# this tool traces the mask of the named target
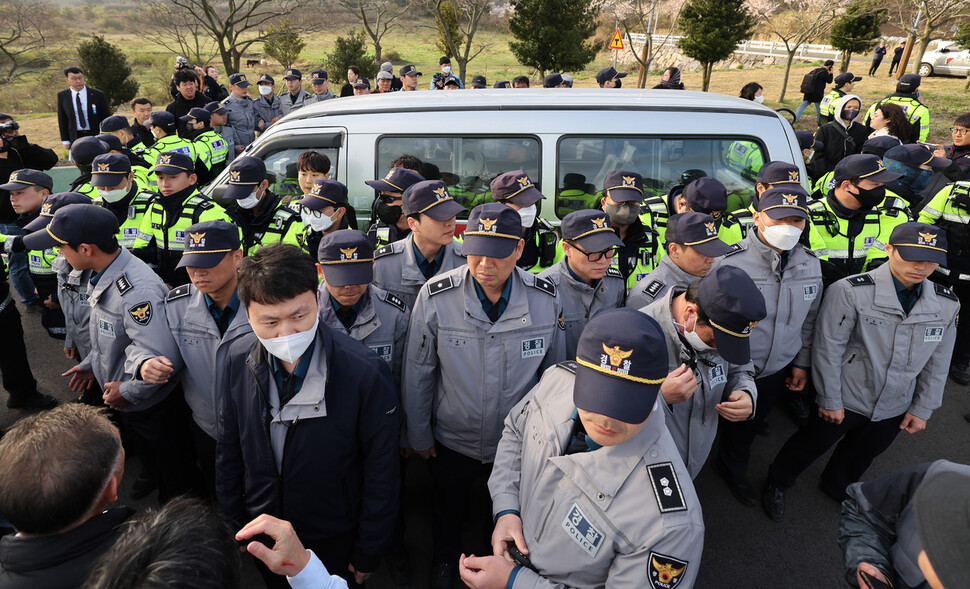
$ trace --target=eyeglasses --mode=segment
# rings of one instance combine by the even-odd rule
[[[614,247],[609,249],[597,252],[588,252],[572,244],[569,244],[575,249],[586,256],[589,262],[598,262],[605,258],[610,259],[614,258],[618,251],[618,248]]]
[[[965,135],[969,133],[970,133],[970,129],[964,128],[951,127],[950,132],[955,135]]]
[[[402,196],[385,193],[380,193],[378,198],[381,202],[385,204],[390,204],[394,202],[392,201],[398,200],[402,200]]]
[[[321,218],[325,216],[331,216],[326,214],[321,210],[314,210],[304,205],[303,209],[307,214],[309,216],[313,218]]]

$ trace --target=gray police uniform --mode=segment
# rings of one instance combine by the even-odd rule
[[[228,111],[228,115],[226,127],[232,130],[233,145],[247,146],[255,140],[256,123],[260,118],[252,100],[247,97],[241,98],[231,95],[220,104]],[[224,138],[228,134],[223,133]]]
[[[413,307],[405,355],[409,360],[404,366],[402,390],[410,445],[416,449],[428,449],[437,441],[452,450],[483,463],[492,463],[501,433],[503,420],[510,410],[537,382],[544,369],[565,359],[565,324],[560,320],[561,306],[554,284],[516,267],[509,278],[512,282],[507,308],[494,324],[486,316],[467,265],[438,275],[422,288]]]
[[[640,309],[661,299],[672,287],[686,287],[696,280],[701,278],[690,274],[683,270],[672,261],[669,256],[664,256],[660,261],[656,269],[640,280],[627,296],[626,307]]]
[[[798,244],[790,251],[786,265],[780,270],[781,255],[765,244],[754,229],[748,233],[745,239],[733,246],[736,250],[715,261],[714,266],[729,265],[742,269],[750,276],[765,299],[767,317],[756,325],[750,335],[751,357],[757,378],[765,377],[781,371],[791,363],[807,369],[811,366],[811,347],[822,291],[821,266],[813,251]]]
[[[123,412],[136,412],[145,410],[163,401],[178,384],[175,379],[161,385],[154,385],[134,377],[142,362],[156,356],[165,356],[171,359],[178,358],[178,351],[170,334],[163,305],[168,290],[160,278],[145,264],[127,250],[121,248],[117,257],[102,273],[96,285],[92,286],[89,293],[91,306],[90,331],[92,350],[80,364],[82,370],[93,372],[98,382],[103,385],[109,382],[121,381],[120,394],[130,403]]]
[[[655,407],[641,432],[626,442],[588,452],[563,455],[572,435],[576,406],[572,403],[575,363],[569,361],[549,369],[538,384],[507,416],[489,484],[495,514],[513,510],[521,514],[524,538],[534,569],[520,568],[514,580],[513,588],[609,587],[613,589],[673,588],[690,589],[697,578],[704,538],[702,510],[687,471],[665,425],[665,415]]]
[[[317,101],[315,97],[307,92],[301,87],[295,99],[289,91],[283,93],[280,99],[282,112],[284,116],[309,104],[313,104]]]
[[[236,153],[234,148],[236,144],[235,136],[235,132],[233,128],[228,126],[221,126],[219,127],[213,127],[219,134],[225,142],[228,150],[225,162],[227,165],[235,159]]]
[[[625,283],[619,270],[613,266],[608,267],[606,274],[599,281],[595,288],[576,279],[570,272],[565,257],[554,266],[543,271],[537,275],[556,285],[562,306],[566,343],[566,358],[575,359],[577,346],[582,331],[588,321],[600,311],[622,307],[625,293]]]
[[[427,281],[420,269],[414,252],[413,235],[409,234],[406,238],[375,250],[374,274],[372,284],[401,298],[405,303],[408,309],[412,309],[422,287]],[[466,264],[466,260],[461,254],[461,242],[454,241],[442,247],[445,249],[440,269],[436,272],[436,276]]]
[[[265,123],[264,129],[271,125],[274,118],[278,118],[283,116],[281,99],[275,95],[271,94],[266,97],[260,96],[256,98],[252,99],[253,105],[257,114],[256,117],[257,121],[261,118]],[[268,97],[271,102],[266,102]]]
[[[750,394],[753,402],[752,417],[756,410],[757,395],[754,379],[754,368],[751,362],[741,366],[732,364],[723,359],[715,350],[696,353],[696,366],[692,369],[699,387],[690,398],[673,406],[663,402],[662,394],[657,398],[666,413],[666,425],[672,437],[692,479],[696,477],[706,462],[716,436],[719,415],[714,407],[727,398],[732,391],[743,390]],[[660,299],[640,310],[660,324],[667,343],[669,370],[673,370],[688,359],[689,352],[674,323],[671,310],[672,298],[685,292],[683,287],[671,289]]]
[[[58,284],[58,301],[65,318],[66,332],[64,347],[77,349],[81,360],[92,350],[90,328],[91,307],[89,301],[89,280],[92,270],[74,270],[64,257],[60,255],[52,261],[52,267],[57,274]]]
[[[336,98],[338,97],[335,95],[328,89],[326,93],[320,94],[314,94],[314,98],[316,102],[320,102]]]
[[[216,398],[217,367],[225,366],[228,350],[232,342],[252,331],[244,306],[240,304],[224,335],[221,335],[214,319],[208,309],[204,294],[191,284],[186,284],[172,290],[167,296],[165,306],[167,323],[178,350],[178,364],[185,366],[179,373],[184,391],[185,400],[191,410],[194,422],[210,437],[215,440],[218,436],[218,412],[223,399]],[[168,357],[175,363],[177,358]]]

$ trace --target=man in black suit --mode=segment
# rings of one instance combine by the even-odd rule
[[[91,88],[86,88],[84,75],[81,69],[73,65],[63,70],[66,80],[70,87],[58,93],[58,120],[61,140],[64,146],[69,149],[71,144],[79,137],[92,136],[99,134],[100,121],[110,115],[109,106],[105,94],[98,90]]]

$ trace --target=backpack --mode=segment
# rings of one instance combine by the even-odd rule
[[[799,91],[803,94],[810,94],[814,92],[814,85],[815,77],[818,69],[811,71],[804,76]]]

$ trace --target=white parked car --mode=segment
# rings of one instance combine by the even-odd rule
[[[960,76],[965,78],[970,68],[970,49],[962,48],[953,41],[946,41],[939,40],[931,42],[924,56],[918,71],[921,76],[940,75]]]

